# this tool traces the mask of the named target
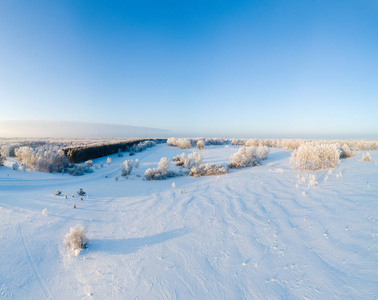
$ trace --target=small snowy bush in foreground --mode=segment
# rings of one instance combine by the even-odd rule
[[[362,158],[362,162],[363,161],[367,162],[372,160],[370,154],[371,153],[365,153],[367,154],[363,154]]]
[[[70,228],[70,232],[65,235],[64,239],[64,243],[69,249],[80,252],[82,249],[87,248],[88,240],[86,234],[87,234],[87,230],[84,226],[78,225],[77,226],[73,228],[73,227]]]
[[[290,162],[292,168],[302,170],[315,170],[329,168],[334,168],[340,161],[340,151],[337,144],[303,144],[297,149],[293,151]]]

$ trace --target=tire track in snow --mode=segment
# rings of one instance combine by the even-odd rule
[[[46,299],[54,299],[51,294],[47,286],[41,276],[37,268],[36,267],[34,262],[32,258],[29,250],[26,244],[25,244],[21,228],[20,224],[18,224],[21,240],[24,249],[27,257],[27,259],[39,284],[40,287]]]

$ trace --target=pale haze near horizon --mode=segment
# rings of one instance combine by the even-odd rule
[[[0,6],[0,121],[0,136],[63,136],[58,125],[66,121],[74,137],[84,134],[89,137],[130,135],[175,136],[263,137],[378,138],[378,71],[378,1],[287,1],[283,2],[205,1],[166,1],[157,3],[152,1],[99,1],[90,3],[86,1],[1,1]]]

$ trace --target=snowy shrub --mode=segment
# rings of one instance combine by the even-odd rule
[[[311,143],[307,144],[303,144],[297,149],[293,151],[290,162],[292,168],[302,170],[315,170],[329,168],[334,168],[339,163],[340,151],[337,144],[320,144]]]
[[[22,167],[23,172],[26,172],[27,168],[27,165],[24,163],[21,165]]]
[[[74,202],[72,208],[76,209],[76,204]]]
[[[205,143],[205,141],[203,140],[199,140],[197,143],[197,148],[200,150],[204,149]]]
[[[240,148],[238,152],[234,153],[230,158],[230,161],[229,166],[232,168],[237,168],[250,167],[258,165],[262,162],[260,161],[267,159],[269,151],[267,147],[266,146],[262,146],[258,147],[250,146],[251,147],[246,147]]]
[[[178,138],[168,138],[167,143],[169,145],[179,147],[183,149],[189,149],[191,146],[191,141],[190,139]]]
[[[340,151],[340,158],[346,158],[354,156],[354,154],[351,150],[347,144],[342,145],[339,149]]]
[[[16,162],[12,164],[12,168],[13,170],[18,171],[19,167],[19,164]]]
[[[184,166],[188,168],[192,168],[194,166],[198,166],[202,163],[203,157],[200,153],[194,152],[189,154],[188,155],[188,156],[184,163]]]
[[[58,190],[56,190],[55,194],[56,196],[61,195],[62,191]]]
[[[174,172],[175,171],[169,170],[169,162],[167,158],[163,157],[158,164],[158,168],[150,169],[150,168],[145,171],[144,178],[146,180],[159,180],[164,179],[168,177],[173,177],[178,175]]]
[[[138,169],[140,164],[139,161],[139,159],[136,159],[134,165],[135,169]]]
[[[85,164],[90,167],[93,166],[93,161],[92,160],[88,160],[84,162],[86,163]]]
[[[110,165],[111,163],[111,158],[109,156],[107,159],[107,164]]]
[[[371,153],[365,153],[367,154],[363,154],[362,158],[362,162],[363,161],[367,162],[372,160],[370,154]]]
[[[227,167],[223,166],[219,164],[219,165],[207,163],[208,164],[204,164],[197,166],[192,166],[190,170],[189,175],[193,177],[208,176],[221,175],[225,174],[228,172]]]
[[[43,215],[47,216],[47,209],[45,208],[42,212]]]
[[[172,183],[172,188],[175,189],[176,187],[175,183]]]
[[[65,235],[64,240],[64,244],[70,249],[75,251],[80,252],[82,249],[87,248],[88,243],[88,239],[86,235],[87,234],[87,230],[84,226],[78,225],[76,227],[72,227],[70,228],[70,232]]]
[[[185,163],[187,159],[187,157],[185,153],[180,154],[182,155],[177,155],[177,156],[173,158],[174,163],[175,161],[175,166],[183,166]]]
[[[86,191],[85,193],[81,187],[78,192],[77,190],[77,194],[81,196],[82,196],[86,194]]]
[[[121,166],[121,176],[126,177],[130,174],[132,170],[134,165],[133,160],[125,160]]]
[[[34,149],[28,146],[18,147],[20,148],[15,149],[15,158],[25,164],[31,169],[39,171],[47,171],[52,172],[58,169],[62,169],[68,166],[68,161],[64,154],[64,152],[60,149],[53,148],[51,149]]]

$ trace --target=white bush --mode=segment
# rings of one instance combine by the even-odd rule
[[[174,163],[175,161],[175,166],[183,166],[187,160],[187,157],[185,153],[180,154],[173,158]]]
[[[337,144],[320,144],[310,143],[301,145],[298,149],[293,151],[290,162],[292,168],[302,170],[315,170],[329,168],[334,168],[340,161],[340,151]]]
[[[183,149],[189,149],[191,146],[191,141],[190,139],[176,138],[172,137],[174,138],[168,138],[167,140],[167,144],[173,146],[179,147]]]
[[[339,148],[340,152],[340,158],[346,158],[354,156],[354,154],[351,150],[347,144],[344,144]]]
[[[133,160],[125,160],[121,166],[121,176],[126,177],[130,174],[133,169],[133,164],[134,166]]]
[[[205,143],[205,141],[203,140],[199,140],[197,143],[197,148],[200,150],[204,149]]]
[[[169,169],[170,163],[166,157],[163,157],[158,164],[158,168],[148,169],[145,172],[144,176],[145,180],[159,180],[164,179],[168,177],[173,177],[177,175],[174,171],[170,170]]]
[[[250,167],[258,165],[262,162],[260,161],[267,159],[269,151],[267,147],[266,146],[262,146],[258,147],[250,146],[251,147],[246,147],[240,148],[238,152],[234,153],[230,158],[230,162],[229,166],[232,168],[237,168]]]
[[[112,164],[111,163],[111,157],[108,157],[106,162],[107,162],[108,165]]]
[[[193,166],[190,170],[189,175],[194,177],[207,176],[222,175],[227,173],[228,172],[227,167],[220,165],[213,164],[207,163],[208,164],[204,164],[197,166]]]
[[[194,152],[189,154],[188,155],[188,156],[184,163],[184,166],[188,168],[190,168],[194,166],[198,166],[202,163],[203,157],[200,153]]]
[[[70,232],[66,234],[64,239],[64,243],[69,249],[80,252],[82,249],[87,248],[88,243],[88,239],[86,235],[87,234],[87,230],[84,226],[78,225],[77,226],[73,228],[73,227],[70,228]]]
[[[362,158],[362,162],[363,161],[367,162],[372,160],[370,154],[371,153],[365,153],[367,154],[363,154]]]

